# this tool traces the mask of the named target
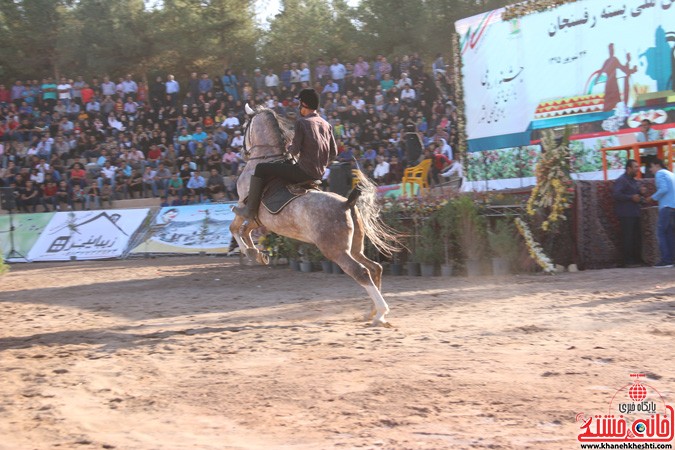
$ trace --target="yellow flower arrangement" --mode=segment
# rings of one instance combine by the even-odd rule
[[[545,132],[542,138],[542,144],[544,148],[536,169],[537,183],[532,192],[526,206],[526,211],[530,216],[534,216],[538,209],[546,209],[548,213],[541,227],[545,231],[549,231],[559,220],[566,220],[565,212],[571,205],[574,190],[570,174],[570,153],[568,145],[569,132],[567,129],[565,135],[559,144],[551,132]]]
[[[532,258],[542,269],[545,273],[550,274],[555,273],[555,267],[550,259],[544,253],[542,248],[535,240],[528,226],[522,219],[518,217],[514,221],[519,233],[523,238],[526,244],[529,253]]]

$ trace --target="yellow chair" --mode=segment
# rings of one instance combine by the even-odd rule
[[[352,169],[352,184],[351,188],[354,189],[358,183],[359,181],[358,175],[359,171],[360,170],[354,169]]]
[[[401,190],[404,195],[407,195],[408,187],[410,185],[410,196],[414,196],[414,185],[420,186],[418,193],[423,193],[424,189],[428,189],[429,187],[428,177],[432,162],[432,159],[425,159],[416,166],[405,169],[401,184]]]

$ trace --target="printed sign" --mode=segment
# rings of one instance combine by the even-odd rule
[[[501,19],[503,10],[496,10],[456,22],[456,29],[460,36],[469,151],[491,150],[530,144],[535,130],[557,128],[567,125],[579,125],[579,133],[598,132],[613,133],[622,128],[636,125],[636,118],[647,117],[666,128],[675,124],[675,113],[672,106],[675,99],[673,69],[675,61],[675,2],[668,0],[651,1],[631,0],[616,2],[586,0],[566,4],[544,11],[507,21]]]
[[[224,253],[228,251],[232,237],[229,228],[230,224],[235,216],[231,210],[233,203],[223,203],[225,204],[195,205],[162,208],[157,216],[151,237],[131,251],[134,253],[198,253],[202,252],[213,253]]]
[[[26,262],[28,253],[38,239],[40,235],[52,218],[55,213],[39,213],[35,214],[17,214],[0,216],[0,248],[6,261],[11,262]],[[12,245],[14,251],[11,256]]]
[[[44,230],[35,244],[29,252],[28,259],[32,261],[61,261],[75,258],[83,260],[94,259],[114,258],[122,256],[128,245],[131,237],[136,232],[148,215],[149,209],[135,209],[129,210],[76,211],[55,213],[50,223]]]

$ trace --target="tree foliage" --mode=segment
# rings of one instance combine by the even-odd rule
[[[350,7],[346,0],[282,0],[280,11],[265,28],[255,23],[254,0],[166,0],[155,3],[139,0],[0,0],[0,77],[11,78],[74,75],[92,76],[107,73],[114,77],[130,72],[139,78],[151,71],[171,72],[182,78],[194,70],[220,74],[225,67],[249,68],[264,65],[275,67],[287,62],[313,62],[319,56],[353,60],[359,53],[371,58],[377,53],[392,56],[415,51],[430,59],[436,52],[450,53],[450,40],[456,20],[511,3],[503,0],[422,0],[415,2],[400,0],[361,0],[356,7]]]

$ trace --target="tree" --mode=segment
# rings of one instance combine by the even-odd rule
[[[4,43],[0,48],[0,69],[2,74],[14,77],[32,77],[52,75],[56,75],[58,54],[56,44],[66,3],[58,0],[30,0],[22,1],[0,0],[0,39]]]

